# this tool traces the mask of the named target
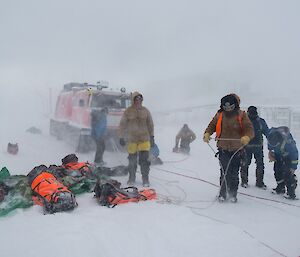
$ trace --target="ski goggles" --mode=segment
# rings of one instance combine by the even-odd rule
[[[233,111],[235,108],[235,104],[231,104],[228,102],[227,102],[222,106],[223,108],[223,110],[229,112],[229,111]]]

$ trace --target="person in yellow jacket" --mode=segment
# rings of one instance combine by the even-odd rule
[[[211,121],[205,131],[203,138],[204,142],[208,143],[212,134],[216,132],[216,136],[218,151],[218,156],[220,164],[220,188],[219,201],[224,201],[228,196],[232,202],[237,202],[237,193],[239,181],[239,172],[240,166],[243,156],[242,148],[249,143],[249,142],[254,136],[254,130],[251,122],[245,111],[240,110],[238,98],[233,93],[222,97],[220,108]]]
[[[148,187],[149,185],[149,176],[150,166],[149,155],[150,147],[154,145],[154,126],[151,114],[146,107],[142,106],[143,96],[138,92],[134,92],[132,95],[132,105],[126,109],[121,119],[119,127],[120,141],[120,145],[125,146],[127,142],[127,146],[129,165],[128,164],[129,172],[129,178],[127,184],[130,186],[134,184],[136,179],[137,161],[138,159],[141,170],[143,186]]]

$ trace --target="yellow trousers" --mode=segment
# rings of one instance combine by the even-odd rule
[[[135,154],[136,152],[145,151],[149,151],[150,149],[150,141],[144,141],[146,142],[132,143],[128,143],[127,148],[128,153],[131,154]]]

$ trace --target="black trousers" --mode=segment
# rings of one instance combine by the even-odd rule
[[[220,196],[223,196],[225,199],[228,193],[232,196],[236,197],[238,188],[239,180],[239,172],[241,160],[241,153],[240,151],[235,154],[235,151],[231,151],[221,150],[219,148],[219,152],[220,172]]]
[[[256,165],[256,182],[259,186],[263,183],[264,173],[264,159],[263,161],[264,156],[263,151],[263,147],[261,146],[247,146],[245,149],[244,155],[241,164],[241,177],[242,183],[248,183],[248,172],[252,159],[252,157],[254,157]]]
[[[287,188],[287,192],[291,197],[295,196],[295,190],[297,186],[297,179],[296,175],[291,173],[290,171],[291,167],[290,164],[290,160],[280,159],[276,160],[274,164],[274,176],[276,180],[278,189],[283,189]]]
[[[128,156],[129,164],[128,169],[129,167],[129,180],[130,182],[134,182],[136,177],[137,163],[138,158],[139,160],[139,164],[141,168],[142,178],[144,179],[148,179],[148,177],[150,169],[150,164],[151,164],[149,160],[149,151],[140,151],[140,152],[133,154],[129,154]]]
[[[95,139],[96,146],[96,150],[94,162],[96,163],[100,163],[103,162],[103,156],[105,149],[105,142],[104,138],[99,138]]]

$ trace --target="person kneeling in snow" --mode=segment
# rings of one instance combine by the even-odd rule
[[[173,148],[173,152],[180,152],[184,153],[189,154],[190,150],[190,143],[194,141],[196,138],[196,136],[194,132],[189,128],[187,124],[184,124],[184,125],[178,133],[176,137],[175,147]]]
[[[297,186],[297,178],[295,174],[294,174],[297,168],[298,162],[298,151],[296,143],[291,134],[288,127],[281,126],[283,127],[271,128],[268,137],[269,160],[272,162],[274,161],[274,175],[277,183],[277,187],[272,190],[278,194],[285,194],[285,186],[287,189],[287,193],[286,198],[294,200],[296,199],[295,190]]]
[[[239,103],[236,96],[232,94],[224,96],[221,100],[221,104],[220,108],[213,118],[204,132],[203,141],[209,144],[210,136],[216,131],[216,137],[218,150],[218,156],[221,168],[220,171],[220,186],[219,201],[223,201],[227,198],[227,190],[232,202],[237,202],[237,193],[239,181],[239,170],[242,157],[241,149],[254,137],[254,133],[253,126],[245,111],[240,111]]]

